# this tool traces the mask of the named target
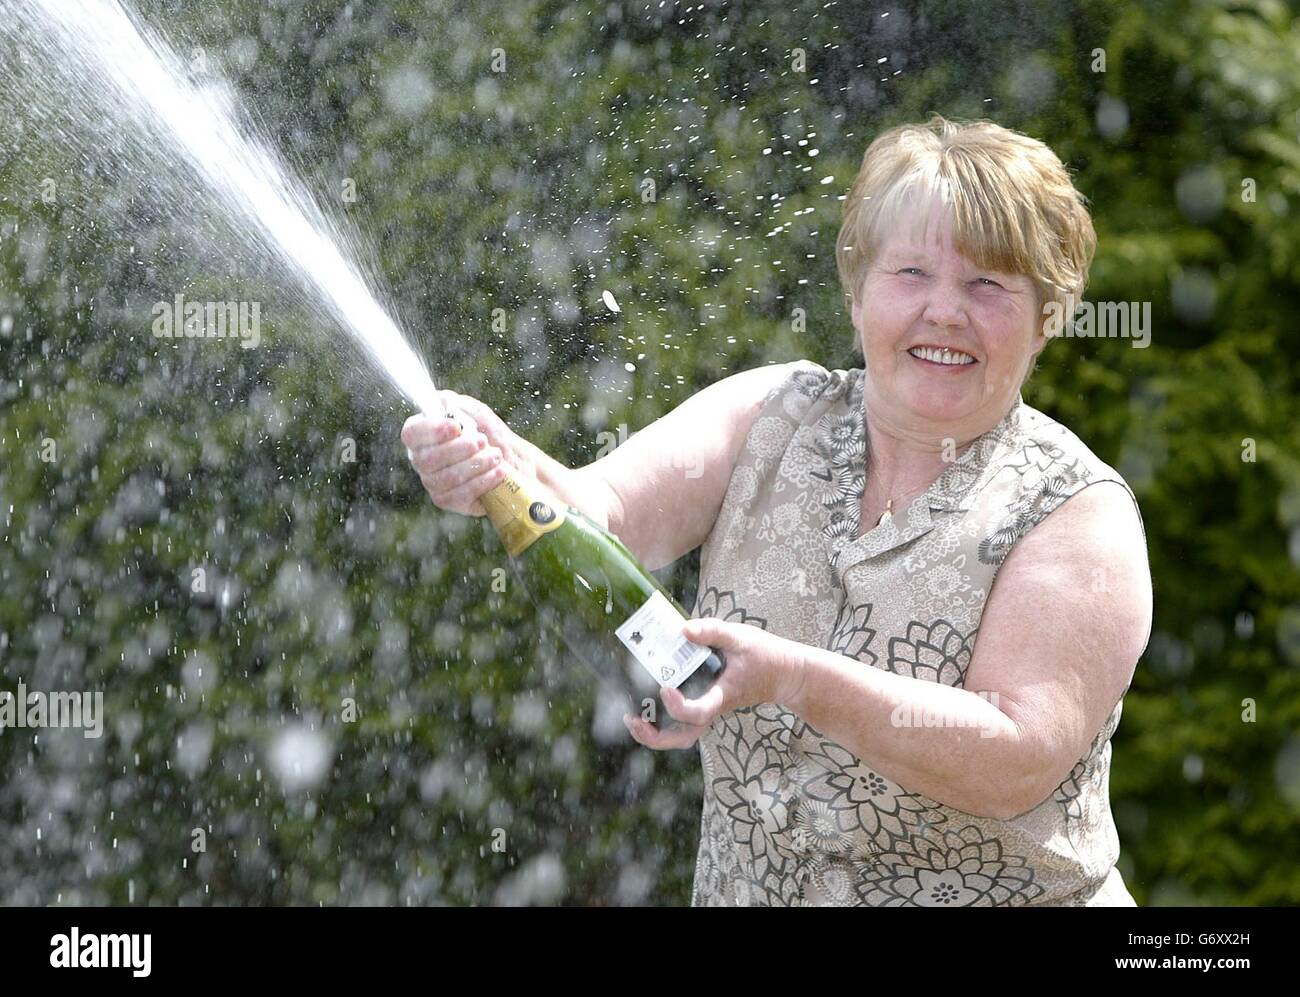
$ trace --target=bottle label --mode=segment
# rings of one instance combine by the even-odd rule
[[[676,688],[683,682],[709,657],[710,649],[686,639],[681,632],[686,620],[661,591],[657,591],[614,632],[658,685]]]
[[[526,480],[510,476],[480,498],[510,557],[518,556],[543,534],[559,528],[565,520],[567,514],[558,504],[554,504],[541,487]]]

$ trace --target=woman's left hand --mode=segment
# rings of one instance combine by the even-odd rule
[[[802,685],[803,667],[802,645],[769,633],[760,627],[706,617],[687,621],[682,632],[688,640],[720,650],[725,655],[726,667],[711,687],[697,699],[688,699],[675,688],[661,687],[660,698],[668,713],[683,726],[663,732],[634,714],[625,715],[624,720],[635,740],[652,749],[688,748],[702,736],[718,716],[736,709],[768,702],[790,705],[795,700]]]

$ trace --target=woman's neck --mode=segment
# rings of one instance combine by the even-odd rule
[[[863,506],[884,509],[892,499],[894,512],[898,511],[900,502],[924,491],[957,459],[972,442],[990,428],[958,424],[946,425],[911,423],[894,418],[892,413],[880,410],[865,396],[863,401],[867,451],[867,480],[863,497]]]

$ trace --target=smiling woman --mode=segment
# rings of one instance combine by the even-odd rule
[[[1095,243],[1091,221],[1061,162],[1042,143],[987,122],[960,124],[937,118],[885,132],[871,144],[847,202],[836,255],[865,365],[844,371],[806,360],[739,373],[708,387],[590,466],[570,471],[521,439],[479,401],[455,396],[483,430],[483,439],[458,441],[426,418],[410,421],[403,435],[436,503],[465,512],[495,483],[499,460],[526,469],[619,538],[652,569],[703,545],[697,599],[684,636],[725,652],[728,667],[698,700],[665,687],[661,701],[682,727],[662,731],[632,716],[625,718],[632,736],[652,749],[698,747],[705,777],[693,905],[969,906],[987,905],[1097,906],[1133,904],[1116,868],[1119,844],[1107,797],[1111,744],[1134,668],[1150,634],[1152,597],[1141,516],[1129,485],[1069,429],[1024,403],[1019,391],[1044,343],[1043,305],[1082,292]]]
[[[752,425],[703,556],[696,613],[686,635],[724,649],[732,668],[698,706],[670,696],[665,704],[690,723],[710,725],[699,739],[706,791],[693,903],[711,905],[1132,905],[1115,865],[1119,845],[1107,798],[1111,739],[1133,671],[1151,630],[1151,591],[1140,512],[1126,482],[1068,429],[1023,403],[1019,391],[1044,343],[1043,304],[1082,292],[1095,243],[1091,222],[1061,163],[1043,144],[990,123],[959,124],[937,119],[891,130],[872,143],[848,200],[837,255],[865,365],[849,372],[805,365],[769,394]],[[746,673],[787,675],[774,702],[753,702],[744,688]]]

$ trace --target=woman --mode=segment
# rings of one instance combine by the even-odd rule
[[[685,726],[662,732],[634,716],[625,718],[633,737],[653,749],[700,747],[705,789],[693,905],[1134,905],[1115,866],[1119,848],[1108,800],[1110,744],[1135,667],[1151,631],[1152,594],[1141,515],[1129,486],[1068,429],[1022,402],[1020,388],[1047,342],[1042,323],[1048,304],[1081,299],[1096,240],[1088,214],[1060,160],[1042,143],[988,122],[956,123],[939,118],[889,130],[871,143],[846,203],[836,258],[865,365],[831,371],[807,360],[748,371],[713,384],[587,468],[566,469],[517,436],[480,402],[448,393],[484,430],[462,439],[451,421],[414,417],[402,433],[428,492],[441,508],[482,515],[477,497],[498,482],[501,463],[523,468],[618,535],[650,568],[662,566],[702,544],[699,591],[686,636],[725,651],[729,668],[699,700],[664,689],[664,706]]]

